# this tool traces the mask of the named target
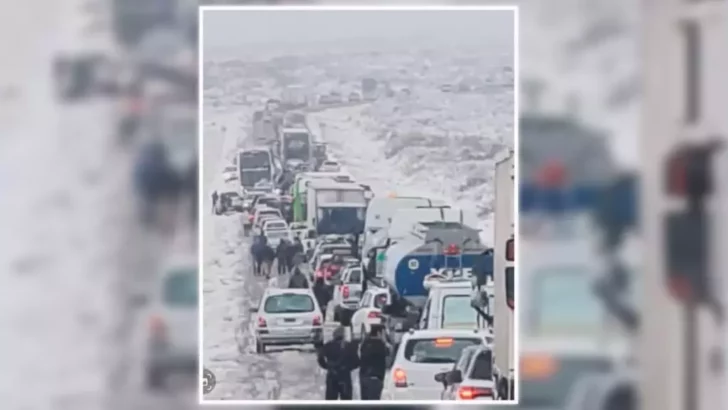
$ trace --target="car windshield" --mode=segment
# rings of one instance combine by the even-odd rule
[[[469,346],[482,344],[482,340],[475,338],[452,338],[444,337],[442,338],[433,338],[409,340],[405,346],[404,355],[407,360],[418,363],[436,363],[440,364],[455,363],[459,358],[463,349]]]
[[[478,313],[471,307],[471,297],[468,295],[448,295],[443,298],[442,317],[442,328],[477,328],[478,322]]]
[[[564,268],[541,270],[534,276],[527,318],[528,333],[541,336],[553,335],[562,337],[567,335],[592,337],[599,334],[602,327],[605,316],[602,305],[592,291],[592,280],[588,272],[581,268],[575,267],[564,267]]]
[[[314,304],[313,300],[309,295],[301,294],[282,294],[268,297],[265,302],[264,307],[264,312],[273,314],[280,313],[299,313],[312,312],[314,309]]]
[[[278,212],[272,211],[265,211],[260,213],[260,218],[262,219],[269,218],[280,217],[280,215]]]
[[[165,280],[163,288],[163,299],[165,304],[171,306],[179,306],[192,307],[196,306],[198,302],[197,271],[193,268],[176,270],[170,273]]]

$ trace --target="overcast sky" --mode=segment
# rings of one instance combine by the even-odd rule
[[[301,45],[304,49],[306,44],[371,40],[372,45],[396,42],[401,44],[410,42],[416,47],[438,44],[455,44],[480,45],[484,47],[513,48],[514,13],[508,10],[502,11],[355,11],[216,11],[204,11],[203,20],[203,44],[205,51],[234,48],[258,47],[264,44],[276,44]]]

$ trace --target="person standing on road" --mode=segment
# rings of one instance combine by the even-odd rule
[[[271,248],[271,246],[266,243],[262,249],[262,265],[263,273],[266,278],[270,278],[270,276],[272,269],[272,265],[276,257],[275,250]]]
[[[297,263],[295,261],[297,255],[303,256],[303,245],[300,238],[296,237],[292,245],[288,249],[288,259],[287,257],[288,265],[288,270],[291,271]]]
[[[215,213],[218,199],[219,198],[218,193],[215,189],[212,194],[212,210],[213,214]]]
[[[379,400],[383,387],[383,382],[386,370],[386,362],[388,354],[388,349],[382,338],[382,325],[372,325],[370,332],[361,343],[360,350],[360,364],[359,375],[361,400]]]
[[[297,265],[293,270],[289,282],[288,287],[292,289],[298,288],[299,289],[307,289],[309,286],[308,280]]]
[[[340,326],[333,331],[333,339],[323,345],[318,352],[317,359],[319,366],[327,371],[326,378],[326,385],[325,400],[352,400],[353,390],[351,375],[351,371],[355,370],[359,365],[359,360],[351,344],[345,340],[345,329]]]
[[[288,252],[289,245],[286,239],[281,239],[279,243],[276,248],[277,265],[277,269],[278,275],[284,275],[288,270]]]
[[[330,301],[331,297],[329,290],[324,281],[323,277],[316,277],[313,287],[313,292],[316,299],[322,311],[323,322],[326,320],[327,307]]]

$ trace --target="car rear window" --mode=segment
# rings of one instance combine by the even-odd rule
[[[375,297],[374,302],[374,307],[380,309],[386,304],[387,300],[387,295],[383,294],[380,294]]]
[[[268,297],[265,302],[264,307],[264,313],[299,313],[312,312],[314,309],[314,304],[313,300],[309,295],[301,294],[282,294]]]
[[[493,373],[492,370],[492,351],[481,351],[476,357],[471,371],[470,378],[478,380],[492,380]]]
[[[465,347],[482,344],[482,340],[475,338],[452,338],[444,337],[442,338],[433,338],[409,340],[405,346],[404,355],[406,360],[418,363],[436,363],[440,364],[455,363],[459,358],[462,351]]]
[[[198,281],[196,269],[182,269],[171,272],[165,280],[163,288],[163,299],[165,304],[171,306],[196,306],[198,302]]]
[[[288,231],[284,230],[269,230],[266,232],[266,236],[271,239],[278,239],[287,238],[288,236]]]
[[[478,315],[471,305],[471,297],[467,295],[448,295],[443,298],[442,317],[442,328],[477,328],[478,320]]]
[[[352,269],[350,272],[349,276],[348,283],[360,283],[361,281],[362,272],[361,269]]]
[[[280,215],[278,212],[274,211],[264,211],[260,212],[260,218],[267,217],[279,217]]]

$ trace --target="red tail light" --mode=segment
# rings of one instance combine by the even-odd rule
[[[393,378],[395,386],[396,387],[407,387],[408,383],[407,382],[406,372],[402,369],[398,368],[394,370],[393,374]]]
[[[462,400],[470,400],[481,397],[493,397],[493,393],[492,389],[488,388],[473,387],[465,386],[461,386],[458,391],[458,397]]]
[[[509,239],[506,243],[506,261],[514,261],[514,239]]]
[[[258,322],[257,320],[258,326],[259,327],[267,327],[267,323],[264,318],[260,317],[258,317]]]
[[[341,289],[343,297],[346,298],[348,298],[350,294],[350,290],[348,286],[344,285]]]
[[[381,318],[381,313],[377,311],[370,311],[367,316],[370,319]]]
[[[315,272],[315,276],[318,278],[323,278],[324,276],[324,272],[320,269]]]
[[[321,317],[317,316],[315,316],[313,320],[313,325],[316,326],[320,326],[321,324]]]

